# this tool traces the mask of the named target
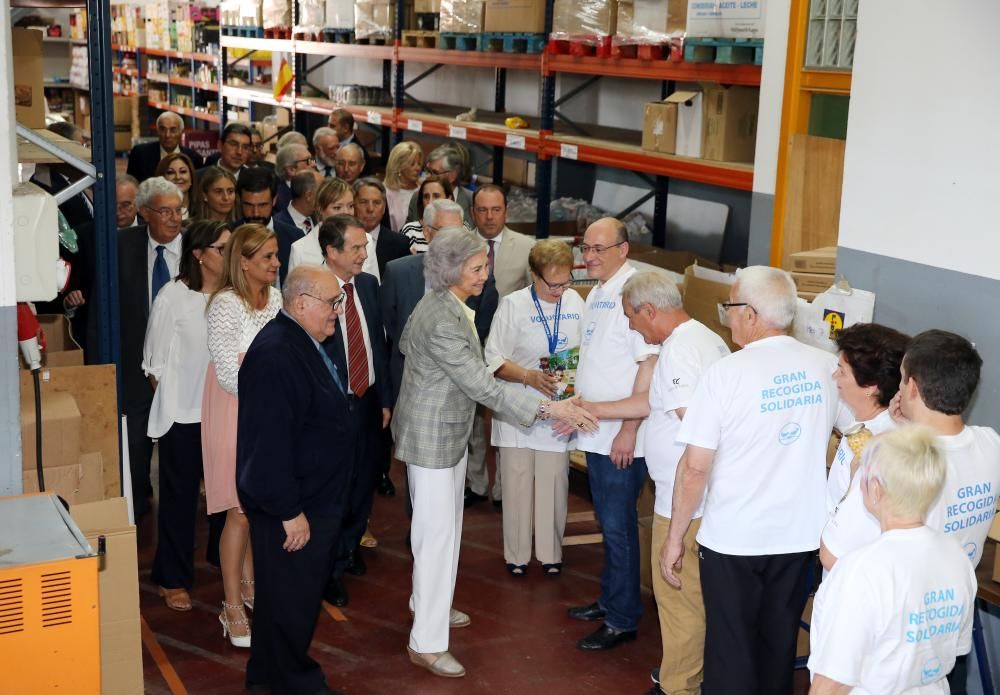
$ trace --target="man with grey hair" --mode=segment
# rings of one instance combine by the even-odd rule
[[[291,179],[289,185],[292,197],[286,209],[274,215],[275,220],[298,228],[305,234],[309,233],[317,223],[312,219],[315,211],[315,194],[324,177],[315,168],[295,174]]]
[[[116,178],[116,223],[119,230],[135,226],[138,224],[136,201],[138,193],[139,182],[132,176],[125,174]]]
[[[410,245],[407,237],[391,229],[387,215],[386,190],[382,181],[375,177],[366,177],[356,181],[353,185],[355,215],[361,223],[368,235],[368,257],[365,263],[364,271],[373,275],[380,281],[386,265],[390,261],[410,255]]]
[[[291,179],[297,174],[314,169],[315,161],[307,146],[301,144],[294,143],[278,147],[275,163],[275,172],[279,180],[277,189],[276,202],[274,208],[276,212],[285,211],[293,196],[290,185]]]
[[[320,127],[315,130],[312,137],[313,149],[316,161],[316,169],[325,177],[335,176],[335,158],[340,144],[336,131],[328,127]]]
[[[203,167],[203,158],[195,151],[180,144],[184,129],[183,119],[177,113],[165,111],[156,119],[157,141],[138,144],[133,147],[129,153],[126,173],[141,182],[153,176],[160,160],[170,154],[183,153],[190,158],[195,169]]]
[[[678,466],[672,504],[672,522],[659,566],[669,584],[683,590],[692,580],[686,575],[686,533],[700,505],[704,512],[696,537],[700,547],[700,576],[706,615],[704,691],[791,694],[797,634],[806,598],[806,579],[815,557],[825,520],[826,449],[837,416],[839,401],[833,373],[837,366],[837,356],[799,342],[788,334],[796,312],[796,287],[787,271],[764,266],[752,266],[738,271],[728,300],[719,307],[735,343],[744,348],[710,366],[701,377],[676,437],[686,448]]]
[[[334,160],[336,176],[353,185],[362,175],[366,167],[366,157],[364,149],[358,144],[351,142],[340,146]]]
[[[282,290],[283,308],[258,334],[244,357],[239,376],[241,406],[238,418],[236,457],[236,480],[243,511],[249,520],[256,583],[253,636],[245,683],[247,690],[268,689],[275,693],[335,693],[327,685],[321,668],[308,654],[321,604],[323,591],[339,539],[347,489],[354,473],[356,431],[344,375],[340,374],[323,346],[336,332],[345,299],[334,276],[326,268],[304,265],[296,267],[287,277]]]
[[[279,137],[276,143],[276,149],[278,150],[289,145],[295,144],[297,145],[308,146],[308,141],[305,135],[297,131],[289,130]]]
[[[648,392],[635,394],[622,400],[581,404],[599,419],[647,419],[644,440],[647,470],[655,485],[655,497],[651,557],[659,559],[669,532],[672,515],[671,505],[676,467],[685,447],[676,443],[676,437],[698,381],[705,370],[730,352],[724,341],[705,325],[691,318],[684,309],[680,293],[673,282],[657,271],[635,273],[622,288],[622,308],[631,329],[638,332],[647,343],[659,345],[660,351]],[[684,584],[680,592],[667,585],[660,571],[654,566],[652,581],[657,606],[663,649],[656,686],[648,694],[698,692],[702,681],[705,623],[705,614],[698,569],[698,550],[695,538],[702,514],[697,508],[689,530],[684,538]]]
[[[475,223],[471,214],[472,202],[472,194],[459,184],[459,174],[461,163],[455,144],[447,143],[437,147],[428,155],[424,171],[429,175],[439,176],[445,178],[451,183],[453,190],[453,200],[462,207],[466,223],[471,226]],[[417,196],[412,196],[408,210],[407,221],[419,220]]]
[[[147,512],[152,491],[149,475],[152,442],[146,435],[153,390],[142,369],[145,332],[152,304],[159,290],[178,273],[182,245],[181,230],[183,197],[176,185],[162,177],[153,177],[140,184],[136,199],[138,211],[147,223],[118,231],[118,266],[122,409],[127,417],[129,461],[132,480],[133,506],[136,518]]]

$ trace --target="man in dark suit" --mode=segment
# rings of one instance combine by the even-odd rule
[[[346,297],[338,334],[326,344],[333,359],[348,376],[348,388],[359,433],[358,455],[355,464],[355,476],[350,485],[348,504],[340,546],[334,565],[326,598],[339,607],[347,604],[347,594],[342,581],[344,572],[356,575],[365,574],[365,565],[357,549],[371,513],[375,483],[389,455],[389,437],[388,426],[391,414],[391,387],[377,279],[361,270],[366,259],[367,237],[358,220],[348,215],[337,215],[324,221],[319,230],[319,242],[326,266],[331,270]]]
[[[220,143],[220,149],[217,160],[208,162],[198,172],[199,176],[203,169],[209,166],[217,166],[231,173],[238,181],[242,172],[247,169],[246,164],[249,158],[252,145],[251,130],[245,123],[237,122],[231,122],[224,128]]]
[[[365,271],[377,275],[379,281],[387,263],[395,259],[404,257],[410,254],[409,241],[405,235],[391,231],[387,217],[386,189],[381,181],[373,176],[357,180],[353,185],[355,214],[365,230],[371,237],[375,244],[370,244]],[[374,249],[374,260],[372,257],[372,245]]]
[[[334,277],[323,268],[302,265],[289,275],[283,293],[283,310],[259,332],[247,352],[239,373],[240,408],[238,418],[236,476],[240,500],[250,525],[256,585],[252,645],[246,672],[246,688],[292,695],[333,694],[319,665],[308,654],[341,525],[354,458],[355,431],[345,382],[320,344],[335,333],[344,298]]]
[[[256,126],[251,126],[251,149],[246,164],[249,167],[262,167],[274,170],[274,163],[267,160],[262,136],[259,130]]]
[[[129,462],[131,474],[134,511],[137,518],[148,512],[152,491],[149,474],[152,444],[147,435],[147,426],[153,390],[142,369],[144,337],[151,306],[159,290],[177,274],[181,255],[182,195],[174,184],[160,177],[154,177],[140,184],[137,200],[139,212],[148,224],[125,229],[118,233],[118,256],[122,409],[127,417]]]
[[[295,225],[289,225],[277,220],[272,216],[277,184],[274,174],[268,169],[260,167],[247,168],[237,183],[237,193],[240,203],[242,218],[237,224],[244,223],[262,224],[275,232],[278,244],[278,255],[281,265],[279,271],[279,283],[283,283],[287,274],[291,245],[306,234]]]
[[[177,114],[170,111],[165,111],[156,119],[156,125],[158,141],[139,144],[134,146],[129,153],[126,173],[132,176],[140,182],[154,176],[156,168],[162,158],[170,154],[177,152],[183,153],[190,158],[195,169],[201,168],[203,164],[202,157],[195,151],[180,144],[184,128],[183,119]]]
[[[316,170],[308,170],[294,175],[290,182],[292,198],[284,211],[275,211],[274,219],[279,222],[297,227],[305,234],[311,232],[315,224],[314,219],[316,191],[323,180],[322,174]]]
[[[313,156],[305,145],[294,143],[280,147],[276,155],[275,172],[279,179],[275,207],[276,211],[284,211],[293,197],[290,185],[291,178],[299,173],[310,170],[315,171],[315,160]]]

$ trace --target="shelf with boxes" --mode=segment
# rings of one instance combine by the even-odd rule
[[[218,94],[219,90],[218,56],[210,53],[177,51],[162,49],[144,49],[149,98],[149,105],[155,109],[169,109],[193,119],[215,124],[220,123]]]

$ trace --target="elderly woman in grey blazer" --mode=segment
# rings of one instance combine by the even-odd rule
[[[465,305],[466,298],[480,293],[489,275],[486,243],[476,234],[460,227],[440,229],[427,250],[424,271],[429,290],[414,310],[400,338],[399,347],[405,358],[402,384],[392,423],[396,457],[406,463],[412,504],[411,544],[414,557],[413,588],[409,606],[415,616],[407,650],[413,663],[443,677],[462,677],[466,669],[448,652],[450,628],[469,626],[469,616],[452,608],[461,539],[468,443],[477,402],[528,427],[537,419],[556,419],[575,429],[591,431],[597,427],[592,417],[572,401],[544,401],[526,391],[494,380],[493,372],[501,365],[486,365],[474,323],[474,312]]]

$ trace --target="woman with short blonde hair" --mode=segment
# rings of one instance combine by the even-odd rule
[[[413,142],[408,141],[397,144],[390,153],[385,174],[386,201],[389,212],[389,219],[392,230],[398,232],[406,222],[410,201],[417,189],[420,175],[424,162],[424,154],[420,146]]]

